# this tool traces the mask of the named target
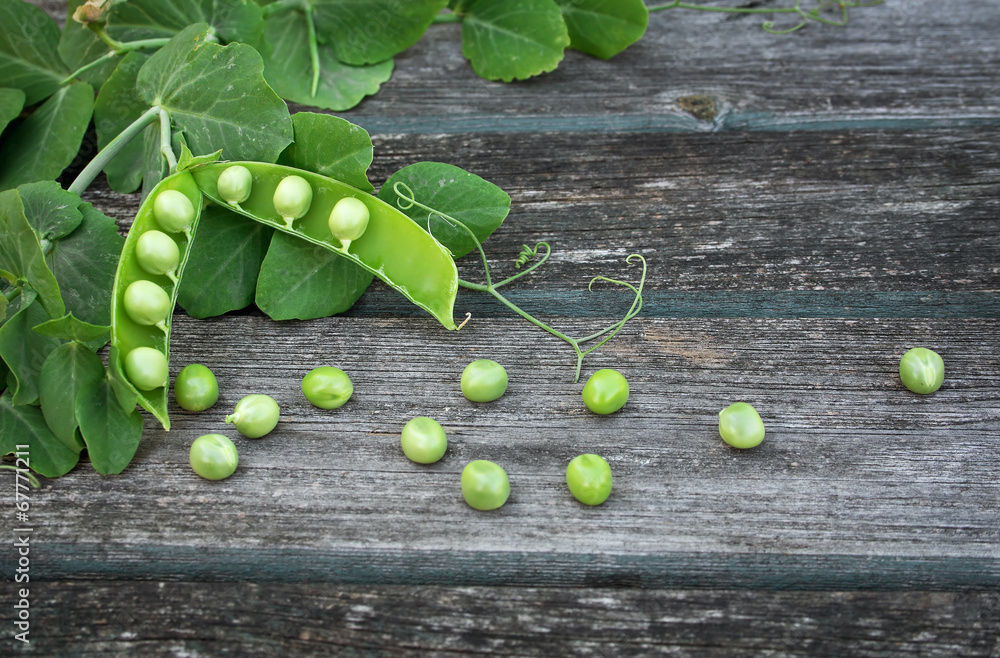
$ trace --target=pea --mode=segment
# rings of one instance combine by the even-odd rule
[[[211,480],[220,480],[231,476],[235,471],[238,465],[238,452],[232,441],[226,436],[219,434],[208,434],[199,437],[192,443],[189,455],[190,464],[195,473],[204,478]]]
[[[234,165],[226,168],[219,176],[217,184],[219,194],[228,204],[235,205],[243,202],[248,199],[252,190],[253,176],[247,168],[241,165]]]
[[[233,424],[240,433],[249,438],[260,438],[272,431],[278,423],[280,412],[279,407],[275,400],[268,395],[254,394],[243,397],[237,404],[233,414],[225,416],[225,422]]]
[[[608,462],[601,456],[594,454],[582,454],[572,459],[567,467],[566,476],[567,486],[574,497],[582,503],[593,506],[601,504],[606,501],[612,491],[612,474]]]
[[[168,376],[168,363],[165,355],[157,350],[149,347],[137,347],[129,352],[124,359],[124,366],[127,376],[138,389],[145,391],[151,391],[166,385]]]
[[[900,360],[899,369],[900,378],[905,387],[912,392],[920,394],[929,394],[935,392],[941,387],[944,377],[944,365],[942,357],[935,352],[927,348],[917,347],[906,352]]]
[[[509,479],[504,469],[496,463],[485,460],[474,460],[465,466],[461,475],[461,485],[463,496],[467,503],[475,509],[485,511],[496,509],[504,505],[508,498],[510,493]]]
[[[198,364],[190,364],[182,369],[175,378],[174,391],[178,405],[189,411],[203,411],[213,406],[219,398],[219,390],[217,380],[212,371],[204,365]]]
[[[124,294],[123,301],[124,308],[128,316],[138,324],[146,326],[157,326],[164,327],[165,321],[172,309],[170,297],[159,285],[147,280],[137,280],[128,286]]]
[[[500,398],[506,391],[508,384],[508,379],[506,371],[502,365],[495,361],[487,359],[481,359],[472,362],[466,366],[461,376],[460,384],[463,395],[472,402],[488,402]]]
[[[601,369],[592,374],[583,388],[582,397],[586,406],[595,413],[606,415],[616,412],[626,404],[629,396],[629,387],[626,378],[618,371],[611,369]]]
[[[331,212],[328,223],[332,235],[342,243],[342,249],[346,251],[352,241],[361,237],[366,231],[370,218],[370,214],[366,205],[358,199],[353,197],[345,197],[336,203]]]
[[[275,209],[284,220],[287,228],[291,229],[293,221],[300,218],[306,214],[311,206],[313,194],[312,187],[304,178],[296,175],[289,175],[282,179],[276,187],[272,200]]]
[[[158,193],[153,203],[153,214],[159,226],[169,233],[175,233],[189,230],[193,224],[196,214],[192,203],[186,195],[176,190],[168,189]]]
[[[437,421],[428,417],[416,417],[407,422],[401,433],[401,446],[404,453],[411,461],[421,464],[430,464],[439,461],[445,454],[447,447],[446,433]]]
[[[737,402],[722,410],[719,414],[719,427],[720,435],[726,443],[733,447],[742,449],[753,448],[761,443],[765,434],[765,429],[762,419],[754,407],[744,402]]]
[[[353,393],[353,385],[348,375],[339,368],[328,366],[315,368],[302,379],[301,388],[306,398],[315,406],[325,409],[336,409],[344,405],[351,397]]]
[[[156,230],[149,230],[140,235],[136,243],[135,254],[139,266],[149,274],[160,275],[172,275],[178,267],[180,256],[179,249],[174,240],[164,233]]]

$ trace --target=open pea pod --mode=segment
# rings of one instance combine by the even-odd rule
[[[303,239],[351,260],[381,279],[412,302],[430,313],[448,329],[456,329],[453,310],[458,288],[457,270],[450,252],[402,212],[374,196],[340,181],[310,172],[279,165],[254,162],[231,162],[205,165],[190,170],[205,197],[247,217]],[[332,210],[337,202],[348,197],[359,199],[369,211],[368,224],[362,235],[343,243],[333,236],[329,223]],[[232,167],[246,168],[252,178],[247,177],[235,200],[232,194],[220,195],[219,177]],[[275,193],[284,180],[281,201],[281,212],[275,205]],[[301,206],[293,212],[289,206]],[[291,176],[300,179],[287,181]]]
[[[125,242],[115,278],[111,311],[111,358],[122,361],[111,366],[119,385],[134,389],[140,405],[155,416],[167,430],[170,426],[167,407],[169,343],[171,317],[178,293],[179,284],[201,214],[203,196],[192,175],[185,171],[166,177],[153,189],[138,211]],[[131,399],[127,394],[118,399]]]

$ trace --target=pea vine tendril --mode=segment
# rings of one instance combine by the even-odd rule
[[[627,264],[641,263],[642,269],[638,286],[625,281],[602,276],[594,276],[588,284],[588,290],[592,292],[595,282],[601,281],[624,287],[635,295],[630,308],[621,319],[602,329],[584,337],[574,338],[544,323],[517,306],[497,290],[502,287],[533,271],[546,262],[551,254],[551,246],[545,242],[538,242],[532,249],[525,244],[514,265],[519,268],[543,251],[539,260],[520,272],[496,283],[492,281],[490,268],[480,240],[466,224],[451,216],[417,201],[411,188],[404,183],[398,182],[392,187],[397,196],[397,206],[402,210],[407,210],[415,206],[428,212],[427,221],[428,232],[433,236],[432,221],[436,218],[450,226],[464,230],[474,242],[482,260],[486,284],[481,284],[459,279],[459,286],[489,294],[513,311],[533,324],[568,343],[575,350],[577,361],[574,382],[578,382],[584,357],[606,343],[618,333],[626,323],[639,313],[643,305],[642,293],[646,279],[647,263],[641,254],[631,254],[626,259]],[[592,341],[597,343],[585,349],[581,346]]]
[[[807,10],[801,8],[802,0],[795,0],[793,7],[774,8],[724,7],[700,5],[677,0],[666,4],[647,7],[649,12],[654,12],[675,9],[680,9],[741,14],[797,14],[800,22],[787,29],[776,29],[774,21],[765,21],[762,25],[763,30],[772,34],[789,34],[802,28],[812,22],[839,27],[847,26],[849,19],[849,10],[853,8],[861,8],[877,6],[883,4],[884,0],[819,0],[814,8]],[[840,19],[825,18],[823,13],[831,9],[839,9]]]
[[[0,465],[0,469],[5,470],[10,470],[15,471],[25,476],[33,488],[38,489],[41,487],[41,483],[33,473],[22,468],[7,464]]]

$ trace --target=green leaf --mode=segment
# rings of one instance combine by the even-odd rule
[[[28,453],[27,459],[32,470],[46,477],[59,477],[69,472],[79,462],[79,454],[65,446],[49,429],[38,406],[14,404],[9,391],[0,396],[0,454],[9,454],[18,450],[17,446],[26,445],[27,449],[20,449]]]
[[[260,268],[268,249],[273,229],[266,225],[249,220],[215,204],[205,207],[199,223],[197,237],[192,244],[178,296],[178,303],[191,316],[197,318],[213,317],[234,310],[239,310],[253,303]]]
[[[14,404],[36,404],[39,395],[38,380],[41,369],[48,355],[61,344],[59,340],[36,333],[32,328],[48,319],[45,312],[37,302],[25,306],[10,317],[0,329],[0,355],[10,369],[16,381],[13,393]]]
[[[79,421],[80,430],[87,447],[91,462],[97,472],[105,475],[121,473],[133,459],[141,438],[143,427],[142,415],[137,411],[127,412],[117,402],[115,392],[109,379],[104,377],[94,384],[82,389],[76,400],[76,414]]]
[[[3,145],[3,157],[0,161],[0,189],[8,189],[24,183],[57,178],[79,152],[83,137],[92,117],[94,98],[93,89],[85,83],[79,82],[61,87],[27,118],[13,129]]]
[[[568,32],[558,6],[551,0],[476,0],[470,4],[462,23],[463,53],[470,61],[476,73],[485,79],[509,82],[516,79],[524,79],[554,70],[563,58],[565,49],[570,43]]]
[[[68,73],[57,53],[60,36],[59,27],[44,11],[25,2],[14,0],[0,1],[0,87],[11,87],[23,90],[26,96],[25,105],[32,105],[54,93],[59,87],[60,83]]]
[[[251,46],[235,43],[224,47],[205,41],[208,28],[203,23],[187,27],[167,45],[151,56],[139,72],[137,82],[140,97],[150,105],[158,105],[168,111],[174,125],[184,132],[185,140],[193,152],[208,153],[221,148],[225,158],[274,162],[282,151],[292,140],[292,125],[286,104],[268,87],[263,77],[263,60]]]
[[[40,301],[50,316],[57,317],[65,314],[65,307],[56,278],[46,262],[38,237],[25,217],[24,207],[16,190],[0,191],[0,274],[16,285],[26,282],[38,295]]]
[[[607,59],[623,51],[642,37],[648,24],[648,9],[642,0],[555,0],[562,12],[570,38],[570,47],[603,59]]]
[[[139,394],[123,372],[119,351],[115,346],[111,346],[108,355],[108,372],[110,384],[120,407],[127,413],[131,414],[136,408]]]
[[[78,319],[71,312],[66,315],[55,319],[51,319],[33,327],[34,331],[44,336],[67,341],[79,341],[83,343],[100,340],[102,345],[108,341],[111,327],[91,324]]]
[[[502,223],[510,210],[510,197],[500,188],[476,175],[450,164],[431,162],[420,162],[405,167],[392,175],[381,188],[377,196],[384,201],[396,207],[399,198],[394,189],[395,183],[403,183],[411,189],[415,199],[421,203],[457,219],[468,226],[482,244]],[[475,243],[465,231],[458,227],[451,226],[439,219],[432,219],[431,226],[434,237],[451,251],[456,259],[476,249]],[[421,227],[427,229],[428,212],[415,206],[403,211]]]
[[[9,123],[19,116],[21,111],[24,107],[25,95],[23,91],[19,89],[9,88],[0,88],[0,133],[4,130]]]
[[[277,163],[302,169],[340,180],[370,194],[374,189],[367,177],[367,171],[373,160],[373,149],[370,136],[364,129],[341,118],[329,115],[303,112],[292,115],[295,140],[279,157]]]
[[[139,97],[136,87],[136,81],[139,71],[150,57],[138,52],[131,52],[123,58],[101,89],[95,102],[94,119],[99,148],[103,149],[112,140],[149,109],[149,105]],[[111,161],[104,169],[110,188],[121,193],[130,193],[139,188],[146,167],[144,139],[137,137],[129,142]],[[144,130],[144,134],[152,134],[159,140],[159,126],[154,123]],[[157,163],[161,157],[157,151]]]
[[[212,26],[221,40],[225,42],[241,42],[256,45],[260,42],[264,23],[260,6],[244,0],[172,0],[168,2],[161,0],[130,0],[114,5],[107,17],[107,30],[112,37],[120,41],[129,41],[152,38],[172,37],[193,24],[204,23]]]
[[[81,202],[80,197],[73,193],[65,191],[56,181],[44,181],[19,185],[17,190],[22,202],[27,221],[34,228],[40,239],[52,241],[68,235],[78,227],[82,221],[82,213],[77,209]]]
[[[94,325],[109,325],[111,298],[116,270],[125,239],[119,235],[114,220],[97,210],[89,203],[82,203],[79,207],[83,217],[81,224],[75,231],[57,242],[48,258],[49,265],[57,280],[65,303],[65,309],[84,322]],[[51,317],[59,317],[65,313],[51,313]]]
[[[194,156],[184,140],[180,139],[180,146],[181,153],[178,158],[177,171],[182,171],[204,164],[209,164],[218,161],[221,157],[221,149],[210,154]]]
[[[99,357],[80,342],[69,342],[61,345],[49,354],[41,369],[39,380],[39,398],[42,412],[48,426],[54,435],[67,447],[78,453],[85,446],[79,439],[76,432],[78,425],[76,410],[76,399],[81,390],[93,386],[106,376],[106,371]]]
[[[378,63],[390,58],[416,43],[425,32],[434,18],[447,4],[446,0],[329,0],[312,0],[317,33],[322,42],[331,43],[339,60],[347,64],[358,65]]]
[[[353,66],[339,62],[330,47],[323,45],[318,46],[320,69],[316,94],[312,94],[313,70],[309,47],[307,23],[303,13],[295,9],[278,13],[268,19],[265,31],[265,39],[270,47],[264,56],[265,78],[278,95],[289,101],[336,111],[348,110],[357,105],[365,97],[376,93],[382,84],[391,77],[394,65],[391,58],[373,65]]]
[[[329,316],[350,309],[371,283],[373,275],[356,264],[325,249],[285,233],[275,232],[261,268],[257,284],[256,301],[258,307],[274,320],[311,319]]]

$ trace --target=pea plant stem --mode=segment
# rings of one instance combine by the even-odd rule
[[[302,2],[303,8],[307,25],[310,57],[312,69],[311,92],[311,97],[315,97],[317,91],[321,69],[318,50],[318,44],[312,4],[308,2]]]
[[[458,23],[463,20],[464,15],[456,12],[451,12],[449,13],[438,14],[432,21],[432,24],[439,24]]]
[[[172,148],[171,139],[171,124],[169,115],[166,110],[161,108],[159,113],[160,129],[160,152],[167,162],[169,175],[175,173],[177,166],[177,161]]]
[[[148,126],[159,119],[161,108],[154,105],[105,146],[81,172],[68,188],[68,191],[73,192],[79,195],[85,191],[97,176],[122,149],[126,144]]]
[[[121,42],[111,39],[102,28],[98,35],[103,34],[107,38],[102,40],[109,45],[110,50],[91,62],[80,67],[60,82],[61,85],[68,84],[84,73],[114,58],[134,51],[160,48],[168,44],[171,38],[155,38],[145,39],[128,42]],[[207,37],[207,41],[218,43],[218,37],[211,31]]]

